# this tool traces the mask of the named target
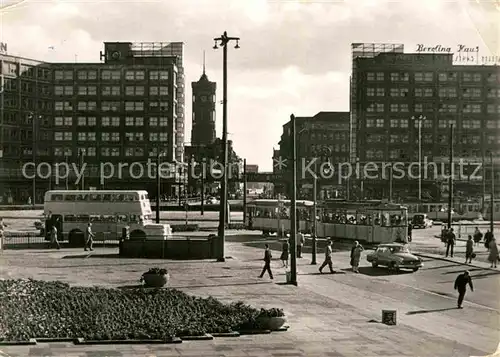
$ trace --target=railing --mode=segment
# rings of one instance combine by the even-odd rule
[[[458,239],[468,239],[469,235],[473,236],[475,231],[476,226],[480,230],[483,235],[483,239],[486,231],[490,229],[490,223],[475,224],[477,223],[459,223],[457,224],[451,224],[457,238]],[[500,224],[496,223],[494,225],[494,233],[493,231],[495,237],[500,237]]]

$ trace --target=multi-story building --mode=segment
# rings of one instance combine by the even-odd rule
[[[336,169],[341,163],[348,162],[349,158],[349,112],[320,112],[312,117],[296,117],[296,138],[297,180],[299,187],[299,196],[303,198],[312,198],[312,183],[313,177],[308,170],[316,172],[318,177],[317,186],[318,198],[332,198],[345,195],[346,182],[340,178]],[[274,172],[288,173],[290,169],[291,147],[291,120],[283,126],[278,157],[274,157]],[[334,168],[334,172],[325,174],[319,170]],[[288,195],[291,188],[287,187]],[[314,160],[315,164],[309,165]]]
[[[27,161],[33,161],[38,165],[45,162],[45,170],[59,163],[68,163],[73,170],[68,180],[56,179],[54,172],[50,175],[38,172],[35,182],[36,191],[35,202],[40,202],[44,191],[51,188],[95,187],[100,188],[143,188],[156,193],[154,164],[159,154],[164,162],[182,162],[184,154],[184,76],[182,66],[182,43],[146,43],[110,42],[104,44],[104,51],[100,54],[105,63],[43,63],[10,56],[2,55],[2,73],[5,79],[2,110],[2,185],[5,192],[22,202],[27,196],[32,197],[33,182],[24,178],[21,168]],[[178,192],[182,183],[176,171],[170,177],[162,181],[162,191],[168,194]],[[76,185],[74,171],[84,169],[83,181]]]
[[[402,45],[392,47],[388,45],[378,48],[372,44],[363,44],[364,53],[360,50],[361,43],[353,46],[353,71],[351,93],[353,115],[351,122],[352,143],[351,160],[359,160],[363,165],[368,162],[383,163],[402,163],[406,173],[411,162],[418,165],[419,155],[423,163],[437,163],[437,171],[432,165],[421,180],[422,199],[441,200],[446,189],[446,181],[444,175],[449,171],[450,123],[454,126],[453,145],[455,161],[461,160],[472,163],[462,168],[464,176],[455,180],[455,192],[462,192],[469,196],[481,196],[482,180],[475,180],[471,175],[486,157],[487,170],[490,177],[489,156],[491,152],[497,163],[500,156],[500,72],[498,66],[476,65],[453,65],[453,54],[417,54],[403,53]],[[392,183],[395,197],[415,198],[418,191],[418,167],[412,179],[408,174]],[[387,177],[379,176],[374,179],[360,178],[365,189],[364,196],[368,198],[388,197],[389,187]]]

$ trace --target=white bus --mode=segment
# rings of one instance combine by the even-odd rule
[[[46,220],[46,228],[47,234],[54,223],[58,229],[60,240],[66,240],[72,245],[82,245],[84,240],[84,232],[88,224],[92,222],[92,230],[96,236],[96,240],[116,240],[121,237],[123,228],[129,226],[130,239],[144,239],[163,240],[172,235],[170,226],[166,224],[157,224],[152,222],[152,211],[147,191],[139,191],[93,190],[89,191],[54,190],[45,192],[44,213]]]

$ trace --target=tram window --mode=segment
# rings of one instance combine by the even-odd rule
[[[376,215],[374,219],[374,225],[379,226],[381,225],[381,219],[380,215]]]
[[[128,194],[124,194],[123,197],[123,201],[130,202],[128,201],[133,201],[133,196]]]
[[[139,222],[139,218],[140,218],[138,215],[132,214],[130,216],[130,222],[137,223]]]
[[[99,194],[90,194],[89,197],[90,195],[89,200],[92,201],[101,201],[101,195]]]
[[[128,219],[127,215],[117,215],[116,217],[116,221],[119,222],[128,222]]]
[[[436,206],[434,205],[430,205],[429,208],[429,212],[435,212],[436,210]]]
[[[87,201],[88,199],[88,195],[86,194],[78,194],[76,197],[76,201]]]
[[[107,202],[111,201],[111,194],[104,194],[103,197],[103,201]]]
[[[64,200],[67,201],[75,201],[75,195],[70,194],[67,194],[64,196]]]
[[[76,216],[74,215],[65,215],[64,218],[64,222],[75,222],[76,220]]]
[[[100,220],[99,216],[92,215],[91,217],[90,215],[90,220],[88,220],[92,223],[97,222],[101,221]]]

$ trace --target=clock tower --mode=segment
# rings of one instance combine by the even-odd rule
[[[216,83],[209,80],[205,72],[205,60],[203,60],[203,73],[197,82],[192,82],[192,120],[191,145],[195,147],[207,146],[213,143],[216,137],[215,122]]]

